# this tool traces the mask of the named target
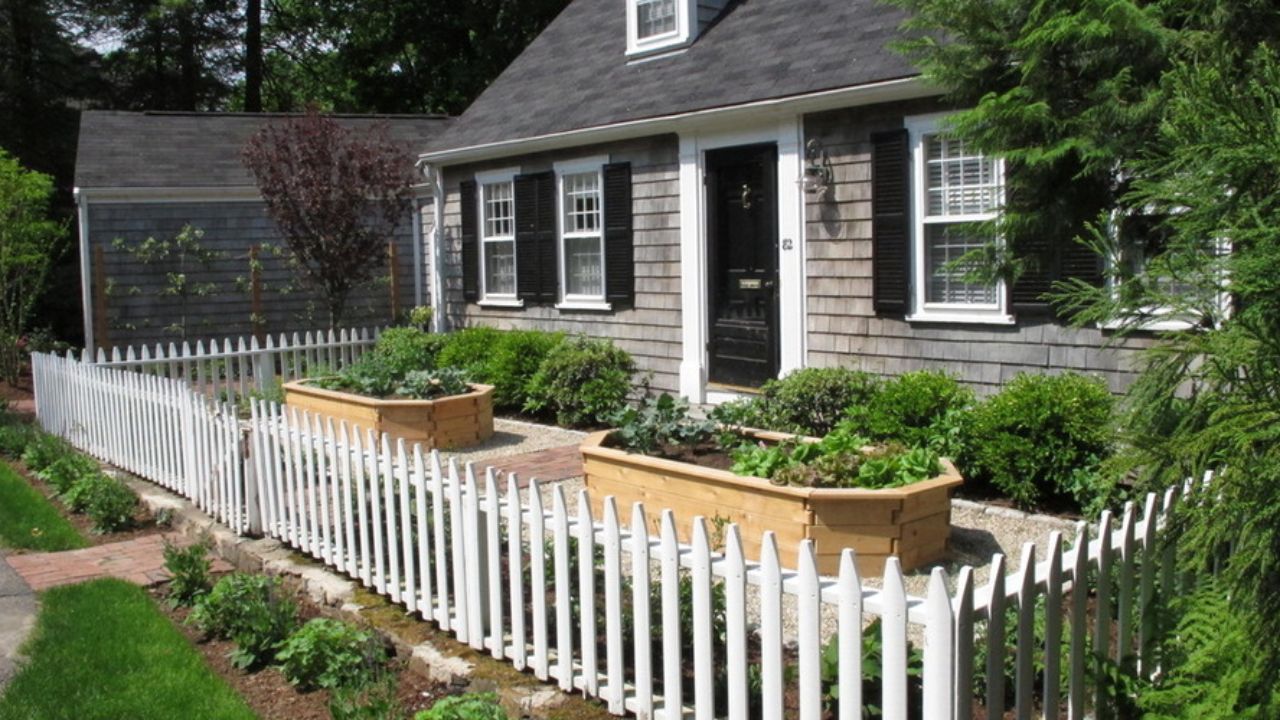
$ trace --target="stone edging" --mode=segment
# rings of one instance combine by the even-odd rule
[[[1084,521],[1043,514],[1026,512],[1014,508],[991,505],[979,502],[958,498],[951,498],[952,507],[970,510],[988,515],[1008,518],[1018,520],[1041,523],[1078,525]]]

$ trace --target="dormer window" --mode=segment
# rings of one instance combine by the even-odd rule
[[[676,17],[676,0],[636,0],[637,22],[637,39],[641,41],[650,40],[656,37],[675,32],[677,28]]]
[[[697,6],[692,0],[627,0],[627,55],[634,56],[681,47],[689,43],[693,36],[693,30],[697,24],[696,10]]]

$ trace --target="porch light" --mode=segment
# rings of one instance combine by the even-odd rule
[[[810,139],[806,144],[805,150],[806,164],[802,175],[798,182],[806,194],[820,195],[825,193],[833,181],[833,173],[826,150],[817,139]]]

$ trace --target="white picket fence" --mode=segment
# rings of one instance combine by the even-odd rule
[[[261,342],[255,337],[212,339],[204,341],[135,346],[101,348],[91,357],[84,351],[82,361],[102,367],[122,369],[165,377],[185,380],[195,389],[210,397],[233,403],[255,391],[266,392],[277,383],[297,379],[316,369],[339,370],[353,363],[375,344],[381,332],[381,328],[353,328],[268,336]]]
[[[1078,530],[1069,548],[1056,532],[1042,549],[1028,543],[1018,568],[1007,575],[1004,557],[995,556],[988,582],[976,588],[974,568],[962,567],[952,583],[942,568],[933,569],[925,598],[907,595],[897,559],[888,560],[879,588],[859,578],[852,550],[844,551],[838,577],[819,577],[812,545],[803,544],[796,558],[780,558],[772,533],[765,533],[760,558],[746,558],[737,526],[727,526],[719,548],[702,517],[693,520],[692,544],[679,544],[672,510],[659,508],[659,535],[648,534],[649,507],[619,508],[607,497],[603,517],[594,517],[585,491],[570,499],[557,484],[545,496],[538,484],[454,464],[372,432],[256,399],[246,420],[180,381],[38,354],[33,361],[40,423],[87,452],[186,496],[240,533],[265,533],[332,566],[474,647],[566,690],[601,698],[613,713],[649,718],[861,718],[866,703],[890,720],[974,717],[975,671],[985,670],[985,718],[1003,718],[1008,705],[1017,719],[1107,717],[1112,710],[1104,687],[1089,680],[1103,661],[1137,660],[1139,671],[1151,675],[1157,598],[1176,591],[1172,544],[1158,542],[1163,519],[1180,493],[1173,491]],[[864,697],[864,630],[878,618],[879,687]],[[823,617],[835,618],[836,668],[823,674]],[[923,665],[913,672],[910,637],[923,637]],[[985,666],[974,668],[978,648],[986,648]]]

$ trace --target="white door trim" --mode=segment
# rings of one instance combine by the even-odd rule
[[[705,152],[712,149],[742,145],[773,143],[777,145],[777,167],[779,311],[780,376],[804,366],[806,340],[804,211],[803,192],[798,184],[803,166],[803,128],[800,116],[790,116],[781,119],[771,118],[754,127],[710,128],[679,134],[682,322],[682,355],[679,384],[680,394],[695,403],[707,402],[708,329],[706,201],[705,194]]]

